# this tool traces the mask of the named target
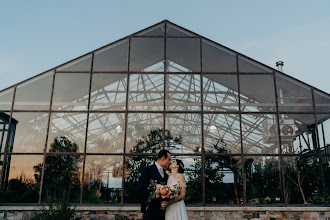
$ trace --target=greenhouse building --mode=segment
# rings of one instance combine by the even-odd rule
[[[185,165],[185,177],[187,181],[186,205],[190,214],[199,211],[232,210],[234,206],[237,213],[248,205],[253,212],[266,207],[286,211],[290,207],[302,207],[306,210],[318,209],[330,214],[330,95],[301,81],[177,25],[165,20],[152,26],[107,45],[10,87],[0,91],[0,145],[1,153],[0,166],[1,174],[0,209],[13,210],[17,207],[35,207],[51,199],[55,201],[65,194],[81,210],[125,210],[140,216],[138,201],[136,197],[136,186],[143,168],[152,164],[161,148],[169,150],[173,158],[181,159]]]

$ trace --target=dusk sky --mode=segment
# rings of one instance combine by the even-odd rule
[[[103,0],[89,1],[66,0],[48,1],[35,0],[27,1],[0,1],[0,91],[10,86],[105,45],[166,19],[221,44],[274,68],[276,61],[280,60],[284,61],[283,72],[330,94],[330,11],[330,1],[326,0],[311,1],[305,0],[297,0],[287,1],[283,0],[271,1],[260,0],[214,1],[203,1],[185,0],[149,1],[145,0],[133,1],[107,1]]]

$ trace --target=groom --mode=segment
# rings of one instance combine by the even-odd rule
[[[149,195],[148,187],[150,184],[150,180],[156,181],[158,184],[162,184],[166,185],[167,183],[168,176],[163,168],[168,168],[171,163],[171,156],[168,150],[161,150],[158,154],[157,160],[154,164],[147,167],[143,169],[137,188],[137,193],[139,202],[141,202],[141,211],[143,214],[143,220],[152,220],[156,219],[163,220],[165,219],[165,211],[161,210],[161,199],[155,199],[150,203],[147,202]]]

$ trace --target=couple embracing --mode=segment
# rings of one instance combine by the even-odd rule
[[[143,214],[143,220],[188,220],[185,204],[183,200],[185,196],[186,190],[186,183],[185,178],[183,174],[184,170],[184,166],[182,160],[171,160],[171,156],[169,151],[165,150],[161,150],[158,154],[157,161],[152,165],[147,167],[142,171],[140,179],[138,184],[137,191],[138,198],[141,203],[141,211]],[[179,188],[180,190],[169,199],[165,201],[161,199],[163,197],[158,197],[151,199],[149,198],[151,194],[150,189],[152,188],[156,188],[156,186],[150,188],[150,183],[152,186],[152,183],[155,183],[168,186],[168,188]],[[164,168],[170,168],[171,172],[169,173],[165,172]]]

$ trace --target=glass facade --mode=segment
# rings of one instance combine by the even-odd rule
[[[330,204],[329,172],[330,120],[330,95],[291,77],[167,21],[155,25],[11,87],[0,92],[0,160],[1,180],[0,203],[41,203],[50,198],[57,199],[64,189],[70,193],[70,201],[76,203],[107,203],[117,205],[137,203],[135,189],[142,169],[153,163],[159,150],[168,149],[174,157],[184,161],[187,186],[186,203],[190,205],[205,205]]]

